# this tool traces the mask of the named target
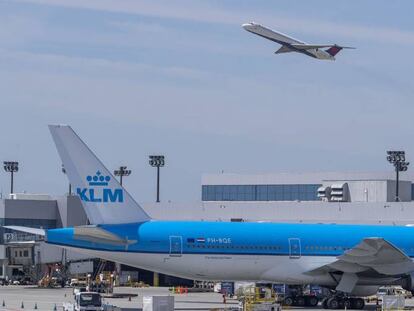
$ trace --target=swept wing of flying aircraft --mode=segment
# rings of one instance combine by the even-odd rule
[[[51,125],[50,130],[68,177],[83,205],[91,225],[47,230],[13,226],[4,226],[6,228],[44,236],[47,243],[94,256],[136,267],[191,279],[208,280],[238,280],[261,281],[294,284],[317,284],[333,289],[336,293],[327,302],[327,306],[333,309],[339,306],[361,308],[365,305],[363,299],[356,297],[373,294],[380,285],[398,284],[409,290],[414,290],[414,227],[401,226],[345,225],[262,223],[210,222],[192,221],[160,221],[152,219],[119,183],[110,172],[71,128],[65,125]]]
[[[293,38],[289,36],[284,34],[270,29],[258,24],[252,22],[250,23],[246,23],[242,25],[244,29],[252,33],[282,45],[275,53],[276,54],[292,52],[296,52],[304,54],[309,56],[315,58],[323,60],[335,60],[335,55],[343,49],[353,49],[353,47],[340,46],[336,44],[308,44]]]

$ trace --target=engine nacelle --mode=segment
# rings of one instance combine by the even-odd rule
[[[403,289],[413,292],[414,292],[414,272],[413,272],[408,275],[402,278],[400,282],[400,286],[401,285]]]

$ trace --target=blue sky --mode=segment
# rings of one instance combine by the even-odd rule
[[[21,170],[16,178],[16,190],[29,192],[60,194],[66,190],[66,181],[60,170],[60,163],[46,125],[50,123],[70,124],[111,170],[124,163],[134,171],[126,181],[126,187],[138,201],[152,201],[155,196],[155,170],[148,166],[147,155],[154,153],[165,153],[167,165],[162,171],[162,200],[185,201],[200,199],[200,174],[224,171],[243,173],[293,171],[374,171],[391,169],[385,160],[385,150],[392,148],[406,149],[409,160],[414,153],[413,136],[414,92],[412,51],[414,47],[414,1],[155,1],[120,0],[32,0],[8,1],[0,0],[0,86],[2,119],[0,125],[1,160],[15,159],[21,161]],[[340,53],[335,62],[319,61],[297,54],[273,55],[278,45],[248,33],[241,28],[241,24],[252,20],[311,43],[335,43],[358,47]],[[0,186],[5,194],[9,188],[9,177],[3,171],[0,175]]]

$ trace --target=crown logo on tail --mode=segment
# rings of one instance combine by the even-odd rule
[[[90,186],[107,186],[111,178],[110,176],[105,176],[98,170],[94,176],[88,175],[86,178]]]

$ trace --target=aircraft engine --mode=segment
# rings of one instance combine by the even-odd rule
[[[414,272],[411,272],[410,274],[406,276],[401,279],[401,285],[403,289],[410,291],[414,294]]]

